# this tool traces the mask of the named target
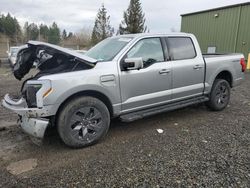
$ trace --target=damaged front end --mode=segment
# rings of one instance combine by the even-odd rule
[[[6,108],[18,114],[20,118],[20,124],[23,130],[30,135],[41,139],[43,138],[46,130],[49,125],[53,116],[55,116],[57,105],[47,103],[46,98],[53,92],[52,81],[42,77],[52,74],[58,74],[68,72],[84,70],[93,68],[95,66],[96,60],[75,52],[58,46],[36,41],[31,41],[20,49],[17,55],[17,61],[14,67],[13,72],[14,76],[19,80],[23,79],[25,75],[29,73],[35,65],[37,70],[36,73],[26,80],[24,82],[21,91],[20,97],[16,98],[12,97],[7,93],[2,101],[2,105]]]
[[[14,98],[7,94],[4,97],[2,104],[4,107],[18,114],[20,118],[19,122],[23,130],[28,134],[37,138],[43,138],[45,131],[49,124],[49,118],[52,114],[52,105],[43,105],[43,99],[48,93],[51,89],[51,84],[49,80],[44,80],[40,81],[38,80],[34,81],[30,80],[26,83],[27,86],[20,98]],[[35,87],[40,86],[37,88]]]
[[[25,132],[30,135],[41,139],[44,137],[45,131],[49,124],[49,120],[44,118],[45,119],[39,118],[33,118],[31,117],[29,112],[32,111],[32,114],[37,112],[34,111],[40,111],[37,109],[38,110],[32,109],[28,109],[25,101],[23,98],[17,101],[15,101],[9,97],[8,93],[7,96],[6,94],[2,103],[4,107],[13,111],[19,114],[20,119],[19,120],[20,125],[24,131]]]

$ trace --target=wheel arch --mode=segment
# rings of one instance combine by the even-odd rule
[[[85,91],[80,91],[73,94],[66,98],[60,105],[56,113],[55,117],[57,118],[60,112],[65,105],[74,99],[78,97],[85,96],[94,97],[98,99],[104,103],[107,107],[109,111],[110,115],[110,117],[113,117],[113,109],[112,104],[109,98],[104,94],[98,91],[92,90],[83,90]]]
[[[226,80],[229,84],[232,89],[233,85],[233,77],[230,71],[226,70],[222,70],[224,71],[219,72],[215,78],[213,82],[213,84],[215,80],[218,79],[222,79]]]

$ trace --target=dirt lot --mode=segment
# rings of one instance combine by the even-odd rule
[[[0,107],[0,187],[39,187],[43,186],[56,187],[173,187],[250,187],[250,181],[250,74],[247,74],[245,84],[232,90],[231,104],[223,112],[210,112],[204,105],[194,106],[171,112],[158,115],[138,121],[126,124],[119,121],[114,121],[106,138],[98,144],[84,149],[72,150],[63,145],[55,131],[48,134],[42,146],[35,146],[16,124],[17,116]],[[0,68],[0,99],[6,93],[15,94],[19,89],[21,84],[13,78],[8,69]],[[28,171],[14,176],[7,170],[11,163],[27,159],[35,160],[36,164]],[[158,133],[155,129],[163,129],[163,134]]]

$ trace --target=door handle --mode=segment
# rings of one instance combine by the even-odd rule
[[[159,74],[165,74],[170,73],[170,70],[168,69],[163,69],[159,71]]]
[[[195,65],[193,68],[193,69],[198,70],[203,68],[203,66],[201,65]]]

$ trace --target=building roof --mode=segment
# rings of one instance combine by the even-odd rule
[[[187,16],[197,14],[206,12],[219,10],[224,9],[236,7],[247,5],[250,5],[250,2],[244,2],[246,3],[242,3],[230,5],[216,8],[204,10],[190,13],[183,14],[180,16]]]

